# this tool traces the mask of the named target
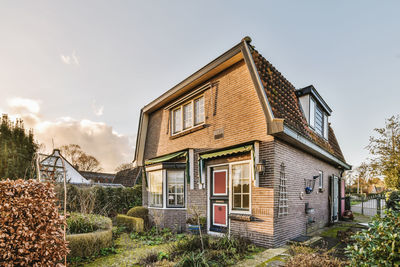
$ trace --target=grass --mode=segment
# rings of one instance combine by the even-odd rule
[[[363,203],[361,202],[363,201],[356,200],[351,200],[351,205],[355,205]]]
[[[351,227],[349,226],[333,226],[331,227],[330,227],[326,230],[321,233],[321,235],[322,237],[337,238],[337,233],[340,231],[345,231],[349,229]]]

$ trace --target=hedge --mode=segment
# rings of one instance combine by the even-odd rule
[[[71,213],[67,219],[67,234],[75,234],[88,233],[96,231],[100,229],[104,230],[112,228],[112,223],[111,219],[100,215],[92,214]]]
[[[127,229],[131,231],[142,232],[144,229],[144,220],[141,218],[131,217],[126,215],[118,214],[116,218],[116,221],[119,226],[123,226],[127,227]]]
[[[0,182],[0,266],[55,266],[65,257],[68,252],[67,244],[64,240],[62,226],[65,223],[63,217],[58,213],[57,199],[51,184],[47,183],[41,183],[35,180],[19,180],[13,181],[8,180]]]
[[[110,217],[114,217],[119,213],[126,213],[130,208],[142,205],[142,188],[140,184],[133,187],[102,187],[98,186],[88,187],[77,187],[79,186],[69,184],[67,187],[67,211],[70,212],[93,213],[99,214]],[[57,186],[57,193],[61,207],[63,203],[63,197],[64,195],[62,186]]]
[[[142,219],[146,220],[148,216],[149,212],[149,211],[146,207],[138,206],[139,207],[134,207],[129,210],[126,215],[132,217],[142,218]]]
[[[67,258],[80,257],[89,257],[98,254],[102,248],[112,247],[112,229],[108,229],[104,230],[90,233],[78,234],[67,235],[66,239],[69,243],[68,245],[70,252]]]

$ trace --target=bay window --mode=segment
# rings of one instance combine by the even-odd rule
[[[247,163],[243,164],[236,164],[232,165],[232,210],[245,211],[249,211],[250,195],[250,176],[251,178],[250,169],[250,165]]]
[[[204,100],[204,96],[200,96],[189,101],[172,110],[172,131],[174,135],[178,133],[189,129],[201,124],[205,122]]]
[[[185,170],[183,166],[177,168],[166,168],[162,167],[156,170],[149,171],[147,172],[148,190],[148,206],[156,208],[185,208]],[[180,163],[172,163],[176,165]]]

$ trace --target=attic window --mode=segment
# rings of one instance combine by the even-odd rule
[[[310,98],[310,110],[309,114],[310,116],[309,121],[309,125],[313,128],[315,132],[322,136],[326,139],[328,139],[328,115],[316,102],[311,96]]]

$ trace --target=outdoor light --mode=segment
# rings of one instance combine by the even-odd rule
[[[264,173],[266,168],[266,160],[262,160],[262,162],[261,163],[257,163],[256,165],[256,169],[258,173]]]

